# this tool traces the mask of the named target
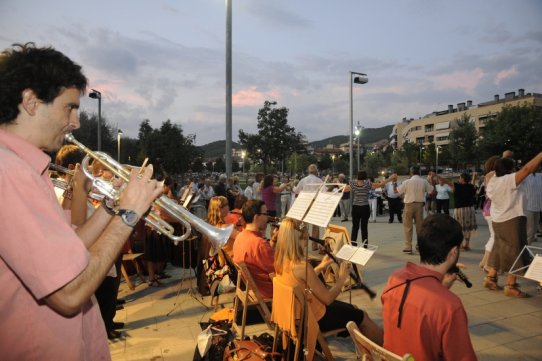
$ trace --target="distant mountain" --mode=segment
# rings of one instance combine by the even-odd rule
[[[393,129],[393,125],[389,125],[379,128],[365,128],[363,129],[360,141],[364,144],[369,144],[377,142],[384,139],[388,139]],[[337,147],[345,143],[349,142],[349,136],[345,135],[336,136],[317,141],[312,142],[308,143],[315,149],[319,148],[323,148],[329,144],[332,144]]]
[[[362,132],[361,143],[366,144],[374,143],[384,139],[388,139],[394,125],[389,125],[379,128],[364,128]],[[225,146],[225,140],[220,140],[199,147],[204,153],[204,159],[210,159],[224,156]],[[309,142],[309,145],[316,149],[325,147],[329,144],[332,144],[337,147],[341,144],[349,142],[349,137],[346,135],[338,135],[336,136],[327,138],[319,141]],[[240,149],[240,145],[236,142],[232,142],[232,148],[236,149]]]
[[[204,159],[215,159],[221,157],[225,154],[225,140],[216,141],[199,147],[204,153]],[[240,145],[236,142],[232,142],[232,148],[239,149]]]

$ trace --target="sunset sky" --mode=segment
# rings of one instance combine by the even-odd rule
[[[237,140],[238,129],[256,133],[256,117],[265,100],[277,101],[277,105],[290,108],[289,123],[313,141],[349,132],[349,71],[368,73],[369,83],[354,86],[354,120],[369,128],[398,123],[403,117],[414,118],[470,100],[475,104],[493,99],[494,95],[524,88],[526,92],[542,93],[542,0],[500,1],[463,0],[449,1],[427,0],[335,1],[313,0],[233,0],[233,141]],[[3,50],[13,43],[35,42],[39,46],[50,45],[65,53],[82,66],[91,87],[103,92],[102,113],[112,125],[132,137],[136,137],[140,122],[147,118],[155,128],[168,119],[181,125],[185,134],[196,134],[196,145],[202,145],[225,137],[225,1],[213,0],[107,0],[82,1],[54,0],[1,0],[0,5],[0,46]],[[97,101],[84,96],[81,109],[97,113]]]

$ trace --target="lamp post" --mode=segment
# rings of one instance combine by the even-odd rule
[[[356,136],[357,142],[357,148],[356,146],[357,152],[357,170],[359,173],[360,167],[360,143],[361,131],[361,127],[359,121],[358,122],[354,132]]]
[[[244,175],[245,171],[245,160],[246,152],[244,150],[241,152],[242,162],[242,172]]]
[[[435,147],[436,153],[436,157],[435,170],[438,175],[438,163],[439,151],[439,147],[441,146],[436,145]]]
[[[425,147],[420,145],[420,165],[422,162],[422,152],[425,148]]]
[[[332,159],[332,176],[334,173],[334,163],[336,156],[334,153],[331,157]]]
[[[122,130],[118,129],[117,136],[118,147],[117,151],[117,160],[120,164],[121,152],[121,137],[123,133]]]
[[[90,89],[93,91],[89,93],[89,97],[94,99],[98,99],[98,115],[97,134],[97,150],[101,152],[101,101],[102,97],[100,92],[94,89]]]
[[[349,135],[349,170],[350,182],[353,178],[353,119],[353,83],[364,84],[368,82],[367,74],[350,71],[349,74],[350,99],[350,111],[349,128],[350,132]],[[358,75],[354,79],[352,75]]]

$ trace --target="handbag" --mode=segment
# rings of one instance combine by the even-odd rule
[[[234,340],[226,348],[223,361],[273,361],[277,356],[280,360],[281,354],[276,352],[274,353],[264,351],[264,347],[257,342],[253,340]]]
[[[484,217],[489,217],[490,215],[491,200],[488,198],[486,198],[484,202],[482,212]]]

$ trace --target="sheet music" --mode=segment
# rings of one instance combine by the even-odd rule
[[[344,245],[339,251],[336,255],[337,258],[345,260],[352,263],[358,264],[364,267],[366,264],[376,251],[377,247],[369,245],[369,248],[357,247],[349,245]]]
[[[308,213],[303,220],[308,223],[316,225],[322,227],[327,227],[330,220],[333,215],[338,204],[342,197],[342,193],[338,192],[320,192],[317,196],[310,209]]]
[[[301,191],[299,195],[297,195],[293,204],[286,216],[297,220],[302,221],[304,217],[316,194],[316,191]]]
[[[542,256],[537,254],[533,259],[531,263],[526,272],[524,277],[527,278],[540,282],[542,282]]]

